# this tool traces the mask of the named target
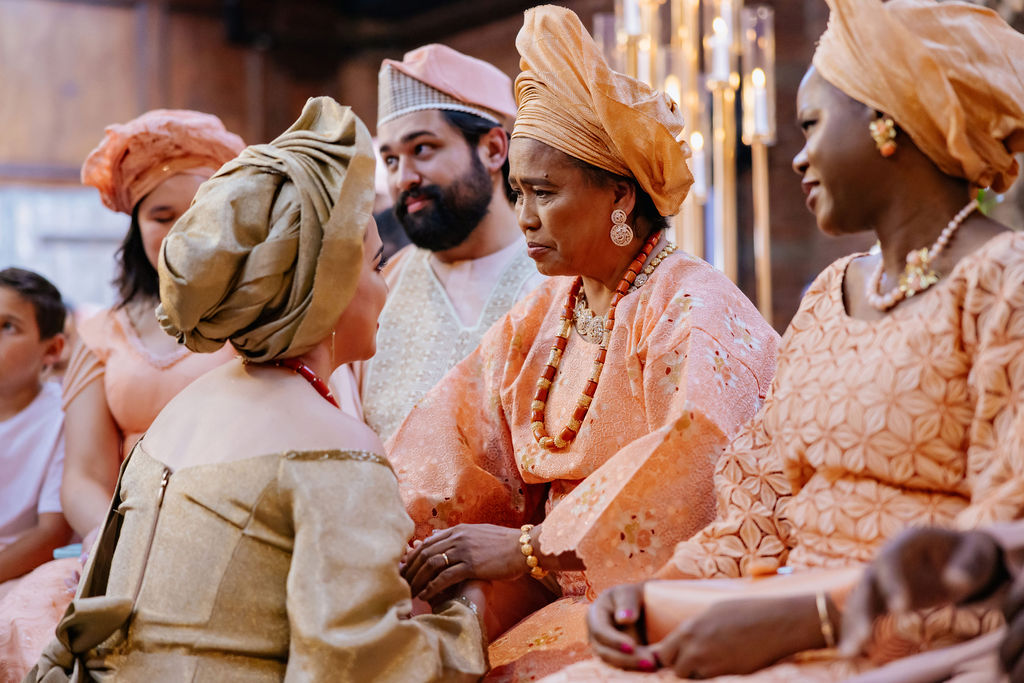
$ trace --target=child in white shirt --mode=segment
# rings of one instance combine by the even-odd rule
[[[59,292],[49,281],[35,273],[18,268],[0,269],[0,595],[6,592],[3,582],[22,576],[52,558],[53,550],[67,543],[72,532],[63,516],[60,501],[60,487],[64,457],[63,417],[60,388],[56,383],[43,381],[46,369],[58,361],[65,344],[63,332],[66,310]]]

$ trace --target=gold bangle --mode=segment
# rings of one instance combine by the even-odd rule
[[[818,591],[816,595],[816,603],[820,624],[820,629],[827,648],[832,649],[836,648],[836,642],[835,633],[831,619],[828,612],[826,596],[825,591]]]
[[[519,539],[520,547],[522,553],[525,557],[526,564],[529,568],[529,575],[538,580],[545,578],[548,572],[539,566],[539,561],[535,554],[530,535],[530,531],[535,527],[531,524],[526,524],[521,527],[522,534]]]

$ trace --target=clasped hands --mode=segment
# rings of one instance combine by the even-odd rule
[[[659,642],[649,643],[644,632],[644,614],[643,583],[616,586],[602,593],[589,610],[587,620],[592,649],[603,660],[619,668],[646,671],[662,667],[672,670],[680,677],[695,679],[731,674],[751,673],[802,650],[824,647],[814,596],[736,599],[715,603],[699,616],[685,620]]]
[[[450,528],[434,532],[423,541],[415,541],[404,557],[400,568],[401,574],[410,586],[413,596],[429,602],[444,594],[447,589],[469,580],[501,580],[518,578],[530,571],[519,544],[520,530],[489,524],[460,524]]]

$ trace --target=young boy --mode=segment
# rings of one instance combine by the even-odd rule
[[[66,311],[59,292],[50,282],[36,273],[18,268],[0,269],[0,583],[22,576],[52,558],[53,550],[68,542],[71,531],[62,514],[59,495],[64,453],[63,422],[60,387],[56,383],[42,381],[45,370],[59,361],[65,342],[63,333]],[[0,585],[0,595],[9,586]]]

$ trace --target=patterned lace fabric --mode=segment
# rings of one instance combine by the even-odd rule
[[[461,323],[444,288],[430,268],[429,251],[417,249],[412,251],[397,266],[400,270],[381,316],[375,357],[364,364],[362,396],[365,421],[385,441],[395,432],[414,405],[443,377],[446,372],[475,348],[488,328],[521,297],[524,284],[537,274],[535,265],[523,252],[516,255],[498,275],[479,320],[470,327]]]
[[[717,519],[694,538],[677,546],[672,560],[658,573],[663,578],[737,577],[745,574],[752,561],[808,569],[869,562],[883,543],[907,526],[930,524],[966,528],[1024,515],[1024,428],[1024,235],[1006,232],[960,261],[950,276],[910,306],[902,306],[880,321],[862,321],[846,315],[842,292],[843,275],[853,256],[835,262],[813,283],[784,338],[772,391],[763,408],[720,459],[716,471]],[[941,609],[899,620],[884,619],[876,631],[875,656],[884,660],[971,637],[999,625],[999,615],[981,610]]]

